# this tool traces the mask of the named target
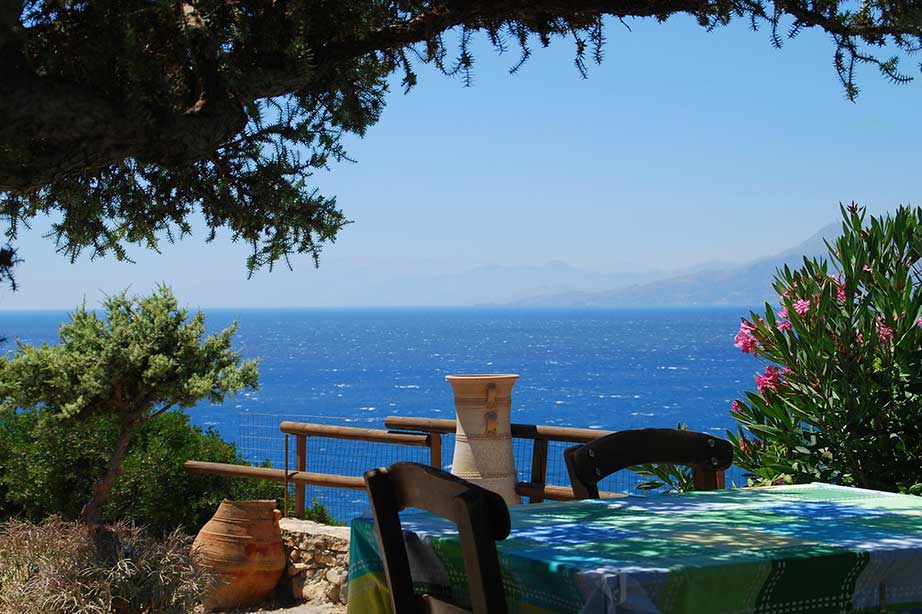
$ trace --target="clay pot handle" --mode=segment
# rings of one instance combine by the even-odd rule
[[[490,383],[487,387],[487,397],[486,408],[491,409],[495,408],[496,404],[496,383]]]
[[[485,433],[491,435],[495,435],[497,432],[497,413],[494,411],[489,411],[484,414],[485,426]]]

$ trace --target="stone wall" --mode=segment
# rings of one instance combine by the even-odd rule
[[[314,522],[288,518],[284,518],[279,521],[288,564],[283,582],[287,582],[294,598],[315,603],[345,604],[347,599],[347,581],[349,558],[349,527],[323,525]]]

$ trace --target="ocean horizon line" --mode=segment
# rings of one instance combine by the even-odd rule
[[[765,305],[711,303],[703,304],[684,304],[593,305],[520,305],[498,304],[456,305],[357,305],[323,306],[205,306],[186,304],[181,306],[186,309],[219,312],[237,311],[246,312],[396,312],[429,311],[449,312],[454,311],[538,312],[619,311],[660,311],[721,310],[740,309],[747,310],[760,309]],[[7,309],[0,307],[0,315],[55,314],[64,314],[74,312],[78,307],[59,308]],[[89,311],[98,311],[101,309],[93,307]]]

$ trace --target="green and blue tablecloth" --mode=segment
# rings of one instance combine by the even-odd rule
[[[795,614],[881,611],[922,614],[922,498],[820,484],[806,485],[516,506],[510,509],[512,524],[511,536],[497,544],[509,611],[525,613]],[[454,526],[425,512],[402,513],[416,590],[442,596],[463,604],[467,602],[466,577]],[[349,614],[390,612],[386,582],[371,517],[359,517],[351,524]]]

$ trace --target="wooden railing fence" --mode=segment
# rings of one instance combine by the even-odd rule
[[[532,459],[529,480],[517,483],[516,494],[529,497],[529,503],[539,503],[546,499],[555,500],[571,500],[575,498],[572,489],[568,487],[547,484],[548,453],[549,443],[553,441],[577,444],[590,442],[611,432],[593,429],[511,423],[511,433],[513,438],[532,440]],[[454,434],[456,430],[456,420],[390,416],[385,419],[385,426],[390,430],[423,432],[429,434]],[[618,493],[600,493],[606,497],[620,496]]]
[[[300,516],[305,510],[307,485],[364,490],[363,477],[307,471],[307,449],[309,437],[340,439],[429,448],[429,461],[432,466],[441,467],[443,435],[456,433],[455,420],[390,416],[385,419],[387,430],[325,425],[287,421],[281,422],[279,428],[285,435],[285,469],[279,469],[189,460],[184,467],[191,473],[206,474],[237,478],[269,480],[294,485],[294,511]],[[571,500],[575,498],[570,487],[547,484],[548,452],[550,442],[587,443],[610,432],[601,430],[512,423],[511,430],[512,438],[532,440],[532,460],[528,480],[517,484],[516,491],[519,495],[528,497],[530,504],[547,500]],[[288,467],[288,436],[295,438],[295,464],[293,472]],[[605,497],[623,496],[618,493],[600,493]],[[288,504],[286,499],[283,509],[287,514]]]
[[[286,448],[288,435],[295,436],[295,475],[301,472],[306,472],[307,450],[307,437],[317,437],[383,443],[399,445],[428,447],[430,451],[430,464],[437,467],[441,466],[441,434],[404,433],[375,429],[335,426],[285,421],[280,424],[280,430],[286,434]],[[305,483],[295,483],[295,511],[299,514],[303,513],[305,506]],[[365,489],[362,477],[358,476],[358,489]],[[287,470],[288,454],[286,449],[286,472]]]

